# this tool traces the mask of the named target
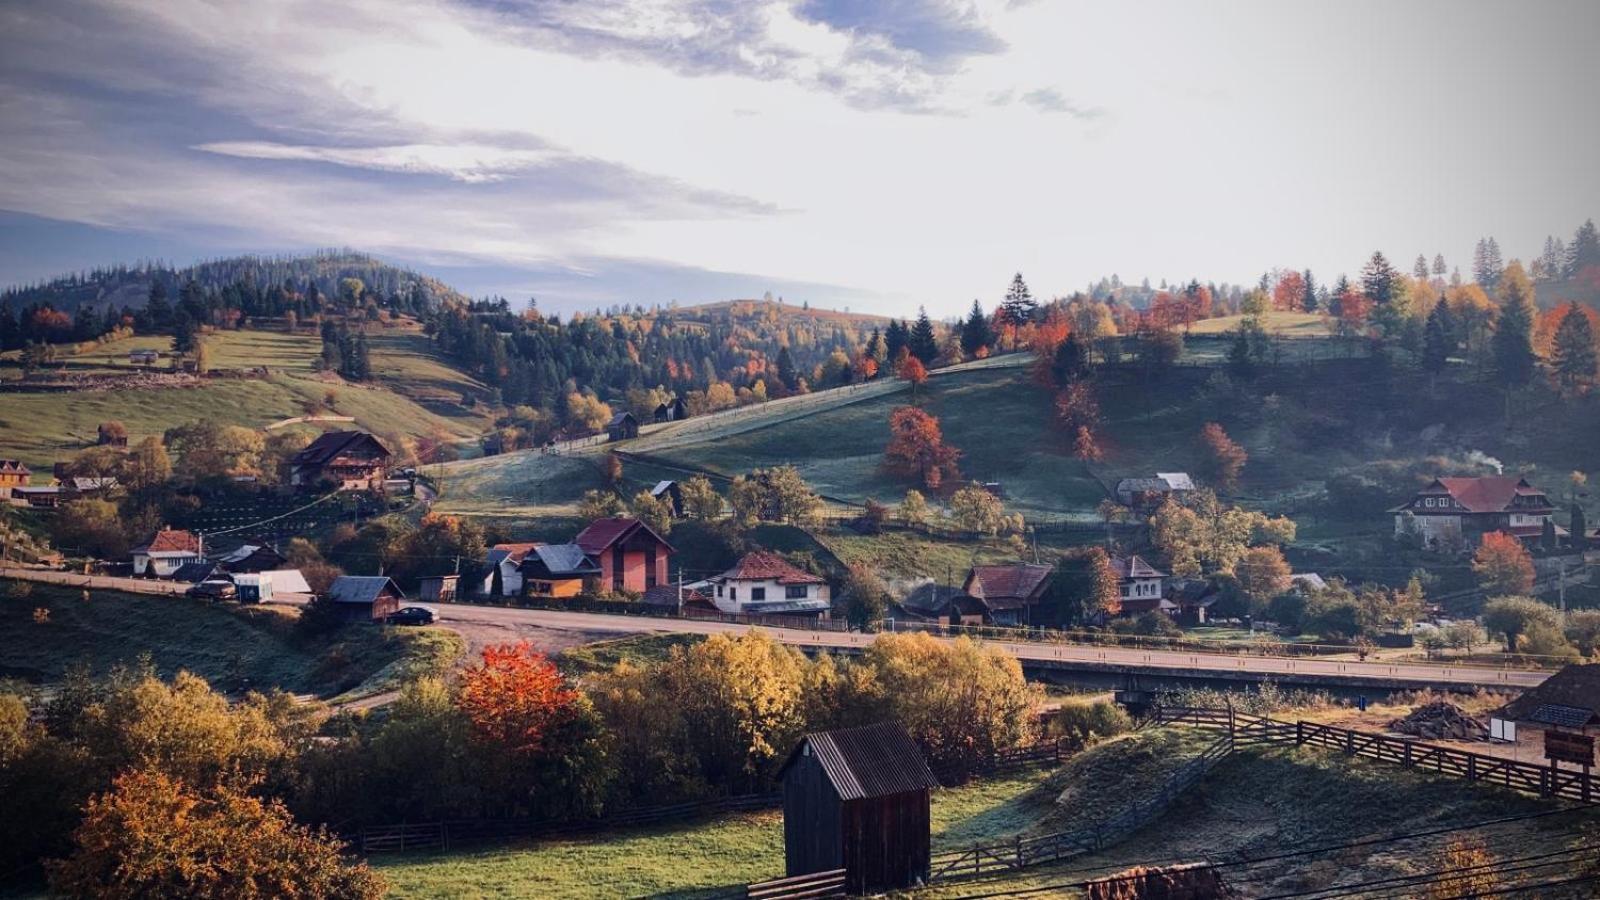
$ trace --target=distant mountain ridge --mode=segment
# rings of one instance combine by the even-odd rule
[[[38,302],[71,313],[86,305],[100,313],[109,307],[140,309],[145,305],[152,283],[163,282],[169,296],[176,296],[180,287],[192,279],[205,290],[218,290],[244,281],[263,289],[288,282],[301,291],[313,283],[324,295],[335,296],[342,278],[359,278],[369,290],[390,296],[419,292],[430,307],[446,301],[466,303],[468,298],[443,282],[405,267],[394,265],[371,255],[350,250],[331,250],[302,255],[276,256],[245,255],[205,261],[181,268],[158,262],[110,266],[59,277],[41,284],[10,288],[0,294],[0,302],[9,302],[15,310]]]

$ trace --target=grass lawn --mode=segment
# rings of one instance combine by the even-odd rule
[[[1297,337],[1324,337],[1332,334],[1326,319],[1318,313],[1270,311],[1261,316],[1261,325],[1270,334]],[[1189,329],[1189,334],[1200,335],[1227,334],[1237,330],[1245,317],[1241,314],[1198,321]]]
[[[0,676],[46,686],[58,683],[73,668],[86,668],[98,676],[118,665],[132,665],[147,657],[160,675],[168,677],[180,670],[192,671],[224,691],[279,688],[294,692],[363,696],[394,688],[404,677],[442,670],[454,664],[465,648],[459,635],[440,629],[353,627],[317,640],[302,640],[293,632],[295,610],[273,606],[216,605],[183,598],[95,590],[86,602],[79,589],[31,583],[26,597],[14,596],[11,587],[22,582],[0,581]],[[47,610],[46,621],[34,621],[37,609]]]
[[[658,826],[523,846],[427,857],[391,856],[377,858],[374,863],[390,881],[394,898],[567,898],[660,896],[683,897],[710,896],[735,885],[781,876],[783,870],[782,815],[775,811],[729,816],[671,826]],[[934,851],[980,842],[1000,841],[1023,830],[1054,791],[1041,792],[1049,770],[1031,768],[935,793],[931,804]]]
[[[574,677],[609,671],[624,660],[640,663],[665,660],[673,648],[691,646],[704,640],[704,636],[688,634],[643,634],[621,638],[594,642],[566,649],[555,660],[565,674]]]

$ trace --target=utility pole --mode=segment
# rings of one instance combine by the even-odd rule
[[[1565,598],[1566,576],[1566,557],[1562,555],[1559,559],[1559,585],[1558,589],[1559,605],[1560,610],[1564,615],[1566,611]]]

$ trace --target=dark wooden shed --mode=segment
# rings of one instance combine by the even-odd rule
[[[807,735],[797,744],[779,773],[783,783],[786,868],[789,877],[845,868],[849,893],[856,894],[910,887],[928,877],[930,862],[930,791],[939,785],[914,741],[901,727],[890,722]]]
[[[614,441],[636,438],[639,433],[639,424],[632,414],[628,412],[621,412],[614,415],[607,425],[609,440]]]

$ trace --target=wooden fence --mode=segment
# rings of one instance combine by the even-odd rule
[[[831,870],[747,885],[743,896],[751,900],[802,900],[806,898],[833,898],[846,896],[846,881],[847,873],[845,869]]]
[[[1286,722],[1224,710],[1183,708],[1158,710],[1154,718],[1158,722],[1222,729],[1232,728],[1236,743],[1288,745],[1319,747],[1477,782],[1482,781],[1546,798],[1560,798],[1590,803],[1600,799],[1592,772],[1546,766],[1389,736],[1306,721]]]

